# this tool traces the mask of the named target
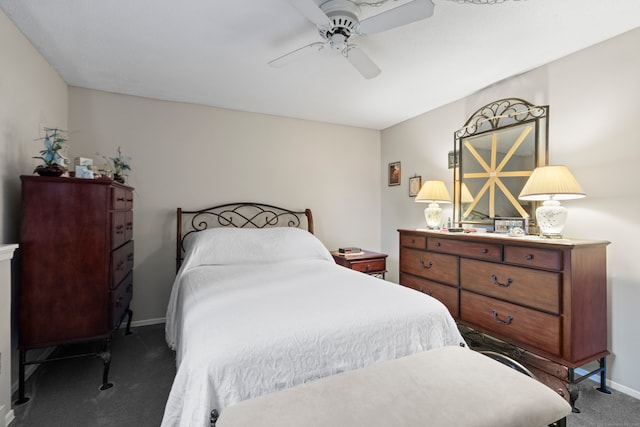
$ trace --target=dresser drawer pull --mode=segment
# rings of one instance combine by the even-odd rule
[[[420,263],[425,269],[429,269],[431,268],[433,264],[432,261],[428,261],[425,265],[425,261],[422,259],[421,258]]]
[[[525,260],[529,261],[533,259],[535,257],[531,254],[529,254],[525,256]]]
[[[420,287],[419,290],[422,293],[424,293],[430,296],[432,296],[433,292],[434,291],[430,290],[425,292],[424,288],[422,287]]]
[[[134,257],[133,253],[130,253],[127,257],[127,261],[129,262],[133,261]]]
[[[488,253],[488,249],[487,248],[483,248],[480,250],[481,254],[486,254]]]
[[[505,288],[510,286],[513,282],[513,279],[509,278],[506,279],[508,280],[504,284],[499,282],[497,277],[494,273],[491,277],[491,279],[496,286]]]
[[[441,243],[439,242],[435,242],[434,246],[439,247],[441,246]]]
[[[365,272],[368,273],[370,270],[370,266],[368,263],[365,268]]]
[[[123,297],[119,297],[116,301],[115,303],[115,307],[121,307],[121,302],[122,304]]]
[[[496,322],[500,324],[507,325],[511,324],[513,320],[513,318],[511,315],[507,316],[507,320],[505,321],[499,318],[499,316],[496,310],[493,310],[492,313],[493,317],[496,321]]]
[[[125,198],[123,197],[118,197],[117,196],[116,201],[125,201]]]
[[[116,269],[118,271],[123,270],[124,266],[124,261],[121,261],[117,264]]]

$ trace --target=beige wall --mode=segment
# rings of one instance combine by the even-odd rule
[[[39,137],[43,126],[67,128],[67,86],[56,72],[32,46],[8,18],[4,12],[0,11],[0,51],[2,55],[0,70],[0,181],[0,243],[17,243],[19,239],[20,214],[20,174],[31,174],[38,161],[31,158],[41,149],[41,143],[33,140]],[[0,390],[0,426],[13,417],[9,390]],[[6,388],[11,372],[11,353],[3,351],[0,369],[0,387]],[[6,325],[0,325],[0,344],[11,341]],[[19,250],[13,260],[14,272],[17,267],[19,260]],[[13,279],[12,284],[14,296],[17,281]],[[16,338],[14,333],[12,348],[16,343]],[[6,322],[3,315],[0,322]]]
[[[640,179],[640,134],[637,127],[640,114],[640,56],[636,53],[640,42],[640,28],[611,40],[494,85],[470,96],[383,131],[381,165],[383,171],[389,161],[403,161],[403,172],[420,174],[424,179],[445,179],[452,191],[453,174],[447,167],[447,152],[453,149],[453,135],[479,107],[497,99],[516,97],[538,104],[550,106],[549,134],[550,164],[567,164],[587,194],[587,198],[563,202],[569,209],[569,219],[564,233],[570,236],[608,240],[612,242],[608,249],[609,337],[611,354],[609,375],[615,387],[640,398],[640,342],[637,338],[637,328],[640,321],[640,264],[637,260],[637,238],[640,234],[640,221],[635,217],[640,210],[640,188],[636,184]],[[403,179],[402,188],[382,186],[382,250],[390,254],[390,280],[397,280],[398,244],[397,228],[424,227],[423,206],[406,197],[408,179]],[[450,215],[450,205],[444,215]]]
[[[237,201],[255,201],[293,208],[312,208],[317,235],[329,249],[343,245],[359,245],[377,251],[380,246],[380,187],[380,133],[376,131],[256,114],[120,95],[72,87],[69,91],[69,126],[72,131],[72,156],[92,157],[99,162],[100,155],[113,155],[118,145],[131,157],[133,171],[128,182],[135,187],[134,224],[135,258],[134,321],[150,321],[163,318],[175,270],[175,208],[191,209]]]

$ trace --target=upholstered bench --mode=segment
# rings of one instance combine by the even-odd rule
[[[325,378],[239,403],[223,410],[216,422],[217,414],[212,414],[213,425],[220,427],[246,427],[250,426],[271,427],[370,427],[507,426],[511,427],[524,426],[566,425],[566,417],[571,411],[570,405],[554,391],[541,383],[484,355],[462,347],[444,347]]]

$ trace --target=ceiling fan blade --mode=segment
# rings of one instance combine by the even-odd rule
[[[300,13],[317,26],[320,27],[331,26],[331,21],[327,16],[313,0],[288,0]]]
[[[269,65],[276,68],[281,68],[315,51],[315,52],[323,50],[326,47],[326,43],[322,42],[315,42],[297,49],[281,56],[268,62]]]
[[[361,21],[358,27],[358,32],[363,35],[378,33],[424,19],[431,17],[433,15],[434,5],[432,0],[414,0],[394,8],[386,11]]]
[[[370,79],[375,77],[379,75],[381,71],[375,63],[370,59],[368,55],[357,46],[355,45],[349,45],[345,53],[345,56],[349,61],[366,79]]]

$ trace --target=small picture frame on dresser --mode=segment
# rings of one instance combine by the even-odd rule
[[[505,234],[510,233],[513,228],[517,227],[523,230],[524,233],[526,233],[528,228],[528,222],[526,218],[516,217],[511,218],[509,217],[502,217],[500,218],[494,218],[494,233],[499,233]]]

